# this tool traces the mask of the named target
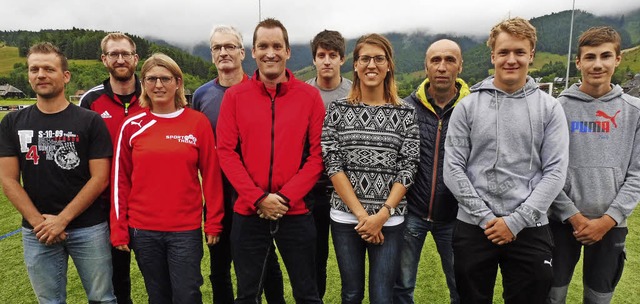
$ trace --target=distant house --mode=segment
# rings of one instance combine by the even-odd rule
[[[22,91],[8,84],[3,84],[5,85],[0,85],[0,98],[24,98],[27,96]]]
[[[86,92],[85,90],[80,89],[76,91],[74,95],[70,95],[69,97],[69,101],[77,105],[82,97]]]

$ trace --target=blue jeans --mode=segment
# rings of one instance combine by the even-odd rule
[[[317,290],[315,268],[315,254],[316,232],[312,214],[298,215],[287,215],[276,221],[272,221],[260,218],[256,215],[246,216],[234,213],[231,235],[231,246],[237,280],[237,297],[235,303],[259,303],[261,290],[265,284],[266,268],[274,264],[268,262],[274,239],[288,273],[296,303],[322,303],[318,296]]]
[[[93,226],[66,230],[68,237],[63,242],[47,246],[39,242],[31,229],[22,228],[23,237],[24,259],[33,289],[40,303],[66,303],[66,295],[68,256],[72,258],[90,303],[116,303],[111,280],[112,274],[111,249],[108,226],[106,222]]]
[[[198,229],[188,231],[166,232],[129,228],[130,239],[130,246],[134,251],[137,262],[144,279],[145,285],[149,298],[149,303],[202,303],[202,298],[200,287],[203,283],[200,266],[203,255],[202,231]]]
[[[365,283],[365,255],[368,251],[369,259],[369,300],[371,304],[385,303],[392,303],[393,293],[393,288],[399,267],[399,260],[398,256],[402,240],[402,232],[405,224],[389,227],[383,227],[382,232],[384,236],[384,245],[376,245],[365,242],[355,230],[355,224],[345,224],[331,221],[331,229],[335,251],[341,278],[342,289],[341,294],[341,300],[342,304],[357,303],[362,303],[364,297]]]
[[[432,233],[441,261],[442,268],[445,275],[450,295],[450,303],[459,303],[460,301],[456,288],[453,263],[453,249],[452,245],[453,231],[455,224],[455,220],[451,222],[434,222],[425,220],[411,213],[405,216],[405,228],[403,237],[404,241],[401,247],[400,256],[400,271],[394,287],[394,303],[404,304],[405,303],[414,303],[414,291],[416,284],[417,272],[422,249],[428,232]]]

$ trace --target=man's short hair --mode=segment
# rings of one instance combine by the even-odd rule
[[[621,52],[621,38],[616,30],[609,26],[601,26],[597,27],[592,27],[582,33],[578,39],[578,45],[577,58],[580,58],[581,54],[581,48],[585,46],[597,46],[601,45],[605,43],[613,43],[616,55],[619,56]]]
[[[314,38],[310,43],[313,58],[315,58],[318,48],[321,47],[327,50],[333,51],[337,51],[339,54],[341,59],[345,58],[345,38],[337,31],[329,30],[325,30],[317,34]]]
[[[515,17],[503,21],[495,25],[491,30],[489,37],[487,41],[487,45],[493,52],[495,45],[496,39],[499,34],[503,32],[507,33],[511,35],[522,39],[526,39],[530,42],[532,51],[534,49],[537,41],[536,28],[528,21],[520,17]]]
[[[119,32],[113,32],[108,34],[102,39],[101,44],[101,49],[103,54],[106,54],[107,50],[106,49],[106,44],[111,40],[122,40],[122,39],[126,40],[131,44],[133,52],[136,53],[136,45],[133,39],[126,35],[126,34]]]
[[[253,46],[254,48],[256,43],[257,37],[257,32],[260,27],[269,29],[274,28],[280,28],[282,31],[286,49],[290,49],[289,39],[288,37],[288,33],[286,29],[282,23],[278,20],[273,18],[267,18],[258,23],[254,30],[253,37]]]
[[[49,42],[40,42],[30,47],[30,48],[27,54],[27,60],[33,54],[54,54],[60,59],[62,71],[68,71],[68,62],[66,56],[62,53],[58,47]]]
[[[226,25],[221,25],[213,28],[210,34],[210,46],[213,46],[213,40],[215,33],[230,34],[234,36],[239,42],[241,47],[243,48],[243,39],[242,35],[235,27]]]

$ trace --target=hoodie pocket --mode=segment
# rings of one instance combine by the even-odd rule
[[[567,183],[565,186],[565,191],[575,204],[578,209],[587,217],[597,217],[602,216],[616,196],[621,184],[623,178],[616,168],[612,167],[569,167],[567,177]]]

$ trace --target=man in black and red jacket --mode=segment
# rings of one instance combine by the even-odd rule
[[[82,96],[79,106],[95,111],[100,114],[106,124],[110,134],[112,142],[115,142],[120,124],[128,115],[141,109],[138,102],[141,91],[141,85],[135,73],[139,58],[136,52],[135,42],[129,37],[121,33],[111,33],[102,38],[101,45],[102,52],[101,59],[111,76],[101,84],[91,89]],[[130,268],[131,253],[112,249],[113,277],[114,292],[119,303],[132,303],[130,293],[131,289]],[[109,188],[102,195],[109,196]]]

